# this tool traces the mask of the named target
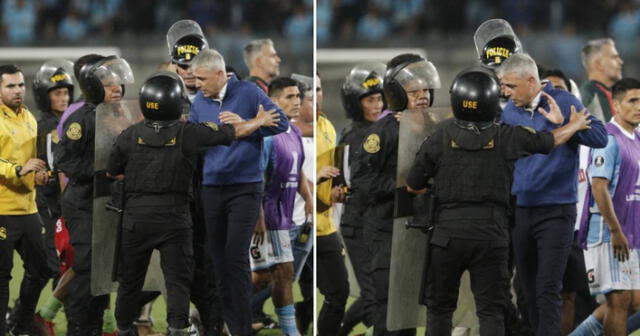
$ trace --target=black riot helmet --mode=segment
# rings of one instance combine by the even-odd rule
[[[102,58],[96,58],[93,62],[89,62],[80,69],[79,74],[78,82],[87,102],[98,104],[104,101],[105,95],[104,86],[113,85],[120,85],[122,88],[122,95],[124,95],[125,85],[134,83],[134,77],[130,67],[126,60],[117,56],[109,56]]]
[[[146,120],[157,121],[171,121],[178,120],[190,106],[185,86],[180,76],[173,72],[161,71],[152,75],[142,84],[139,94],[139,102],[142,113]]]
[[[393,111],[401,111],[406,109],[408,104],[408,98],[407,93],[416,90],[420,90],[429,89],[430,95],[430,107],[433,103],[434,99],[434,89],[440,88],[440,80],[438,72],[432,63],[418,55],[412,54],[403,54],[393,58],[387,65],[387,68],[383,83],[383,91],[385,99],[389,109]]]
[[[55,89],[62,88],[67,88],[69,92],[69,104],[73,103],[74,93],[74,81],[72,77],[73,71],[73,63],[67,60],[61,59],[55,59],[46,62],[42,65],[37,73],[33,82],[33,90],[37,106],[43,112],[48,112],[51,108],[49,96],[49,92]]]
[[[209,47],[202,31],[198,23],[192,20],[181,20],[174,23],[170,28],[167,34],[167,44],[172,62],[179,65],[188,65],[191,61],[200,51]]]
[[[496,67],[500,65],[508,58],[513,54],[516,53],[516,42],[511,38],[506,36],[502,36],[493,39],[490,41],[483,47],[481,59],[482,63],[490,67]]]
[[[500,84],[495,74],[491,71],[481,67],[473,67],[464,70],[457,75],[452,84],[450,91],[451,104],[455,118],[459,120],[473,122],[492,122],[500,108]]]
[[[378,93],[382,94],[384,102],[383,85],[383,76],[386,70],[386,65],[379,63],[373,64],[365,64],[354,67],[346,77],[342,86],[341,93],[342,103],[346,113],[347,118],[357,121],[364,120],[363,110],[362,108],[361,99],[370,95]]]

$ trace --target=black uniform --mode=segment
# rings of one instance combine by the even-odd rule
[[[109,295],[92,296],[90,291],[92,238],[94,162],[95,142],[95,113],[96,105],[87,102],[64,122],[64,132],[59,144],[56,149],[55,166],[63,172],[69,179],[62,196],[62,213],[65,219],[65,223],[69,231],[70,241],[74,251],[74,263],[72,267],[76,274],[70,285],[69,296],[67,300],[69,309],[67,313],[69,324],[73,329],[68,331],[68,335],[85,335],[94,333],[101,334],[103,312],[108,304]]]
[[[505,283],[509,280],[507,267],[509,242],[507,218],[513,167],[516,159],[535,153],[548,153],[553,147],[555,138],[549,133],[540,133],[520,127],[494,125],[477,133],[458,126],[453,119],[442,123],[436,132],[423,143],[408,176],[407,185],[414,189],[421,189],[427,186],[428,179],[434,177],[433,191],[438,201],[434,232],[430,242],[428,267],[423,301],[428,307],[428,335],[451,335],[452,315],[456,308],[460,278],[464,270],[469,270],[471,278],[471,287],[474,294],[481,335],[504,335],[504,312],[507,296]]]
[[[49,178],[49,184],[42,186],[37,186],[36,200],[39,213],[45,228],[45,242],[48,252],[47,262],[52,271],[52,277],[55,278],[59,270],[59,263],[55,246],[54,238],[55,234],[55,225],[62,213],[60,202],[61,200],[61,192],[58,174],[54,173]],[[37,143],[38,153],[38,158],[48,163],[47,150],[47,136],[51,134],[52,153],[59,142],[56,128],[59,122],[59,118],[52,112],[43,112],[38,122],[38,139]]]
[[[126,205],[123,224],[121,269],[116,311],[119,329],[124,330],[129,329],[144,303],[139,298],[152,251],[158,249],[161,255],[161,263],[168,293],[167,316],[169,326],[176,329],[189,327],[189,292],[194,270],[193,234],[189,206],[192,196],[191,184],[196,162],[196,156],[205,146],[228,145],[235,139],[234,127],[227,125],[219,126],[212,124],[208,126],[179,123],[160,129],[158,133],[143,121],[125,130],[117,139],[106,170],[112,175],[125,174]]]
[[[386,322],[390,264],[393,225],[394,191],[396,187],[396,177],[399,131],[399,123],[393,114],[389,114],[372,125],[361,144],[355,148],[355,156],[352,165],[352,188],[354,195],[363,195],[349,201],[351,206],[365,209],[363,219],[366,224],[364,228],[364,236],[368,249],[376,302],[373,315],[374,327],[374,335],[415,335],[415,329],[408,329],[392,332],[387,331]]]
[[[366,197],[366,194],[358,193],[352,189],[344,205],[340,226],[340,230],[351,261],[360,290],[360,295],[345,313],[341,328],[340,335],[347,335],[358,323],[363,322],[367,327],[373,325],[373,310],[375,306],[375,293],[370,262],[370,256],[364,236],[364,229],[365,224],[363,218],[365,209],[364,202],[357,199],[361,197]],[[366,121],[355,121],[344,129],[340,137],[341,141],[337,147],[348,145],[348,162],[344,163],[342,168],[348,167],[351,172],[351,180],[354,180],[352,164],[355,160],[356,152],[360,150],[363,140],[373,123]],[[334,179],[334,184],[343,182],[339,180]],[[341,162],[341,158],[337,158],[336,162]]]

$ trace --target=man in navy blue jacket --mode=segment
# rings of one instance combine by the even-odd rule
[[[576,215],[578,158],[578,144],[600,149],[607,144],[607,134],[602,122],[590,115],[591,129],[578,132],[566,143],[552,150],[548,155],[536,154],[516,161],[512,192],[517,197],[516,222],[512,235],[517,271],[524,288],[530,322],[537,335],[560,335],[561,285],[573,238],[573,231]],[[584,106],[576,97],[567,91],[554,89],[550,83],[544,84],[540,82],[535,61],[528,54],[516,54],[507,59],[498,70],[503,92],[510,99],[502,112],[502,122],[511,125],[518,125],[530,128],[534,131],[550,131],[567,123],[572,110],[583,110]],[[563,118],[546,118],[559,109]]]
[[[191,62],[198,92],[191,108],[190,121],[197,122],[229,123],[232,118],[252,119],[261,110],[276,110],[280,115],[280,123],[274,127],[266,127],[243,139],[235,141],[228,147],[210,149],[206,152],[203,173],[203,183],[202,198],[208,238],[207,243],[210,247],[214,263],[214,275],[223,300],[224,310],[223,317],[233,335],[251,335],[251,284],[249,258],[248,254],[251,237],[258,219],[263,190],[263,170],[260,161],[264,137],[274,135],[286,131],[289,127],[287,119],[280,108],[273,103],[262,90],[252,83],[238,80],[235,75],[227,76],[224,59],[216,50],[208,49],[200,52]],[[224,111],[234,112],[220,115]]]

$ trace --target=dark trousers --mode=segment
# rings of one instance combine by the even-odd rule
[[[70,207],[63,206],[63,214],[70,238],[70,242],[74,251],[74,263],[72,267],[76,275],[71,281],[69,285],[69,292],[66,302],[68,305],[67,317],[72,328],[68,333],[70,335],[86,335],[91,333],[95,333],[101,330],[103,313],[109,302],[109,295],[92,296],[90,287],[91,283],[91,262],[92,240],[92,212],[85,210],[81,210]]]
[[[57,279],[60,265],[55,246],[55,240],[56,224],[61,214],[52,210],[48,207],[39,207],[38,210],[40,216],[45,230],[44,239],[47,252],[47,263],[51,271],[51,278]]]
[[[562,302],[560,294],[563,277],[572,243],[576,211],[575,204],[537,207],[517,207],[516,212],[516,225],[512,232],[512,236],[516,265],[516,269],[524,291],[530,323],[537,335],[552,336],[560,335],[560,314]]]
[[[383,224],[382,221],[388,221],[391,219],[375,219],[369,218],[367,223],[378,222],[365,228],[364,232],[366,242],[371,260],[371,270],[373,277],[374,295],[376,303],[373,313],[374,329],[373,336],[411,336],[416,334],[416,329],[412,328],[393,331],[388,331],[386,322],[387,318],[388,300],[389,285],[391,258],[392,236],[392,232],[374,229],[377,227],[392,227],[391,223]]]
[[[4,335],[6,331],[5,318],[9,295],[9,285],[13,263],[14,250],[18,251],[24,263],[25,273],[31,277],[26,286],[21,286],[20,297],[20,310],[17,314],[16,327],[21,328],[30,326],[41,289],[44,285],[41,279],[47,279],[50,273],[46,261],[46,249],[42,235],[42,223],[38,213],[29,215],[0,215],[0,335]]]
[[[189,298],[194,266],[194,259],[192,241],[192,233],[189,211],[182,211],[139,214],[131,214],[125,211],[122,240],[122,256],[120,260],[122,268],[119,274],[119,284],[115,315],[121,330],[130,328],[139,314],[141,308],[146,302],[142,302],[142,289],[152,253],[155,248],[160,252],[161,264],[167,291],[167,321],[169,326],[177,329],[189,327]]]
[[[202,197],[208,240],[213,257],[214,273],[225,309],[223,313],[224,319],[230,330],[231,334],[240,336],[251,335],[251,297],[252,289],[249,256],[250,241],[258,219],[263,189],[262,183],[249,183],[243,184],[220,186],[205,186],[202,191]]]
[[[191,301],[198,310],[201,322],[207,335],[221,334],[223,326],[223,319],[222,317],[223,309],[219,291],[215,283],[213,262],[206,241],[206,228],[201,200],[199,198],[192,206],[191,216],[193,225],[193,247],[195,266],[191,288]]]
[[[318,331],[318,335],[323,336],[332,336],[337,335],[341,322],[343,319],[345,308],[349,293],[349,287],[347,271],[344,262],[344,249],[337,233],[335,232],[325,236],[317,236],[316,245],[317,253],[316,257],[317,267],[317,285],[319,290],[324,297],[324,301],[317,320]]]
[[[474,296],[477,313],[480,323],[480,335],[500,336],[505,334],[504,317],[507,297],[506,284],[508,280],[508,241],[479,241],[459,239],[450,239],[445,243],[440,242],[436,245],[432,240],[429,249],[429,261],[426,279],[425,296],[425,302],[427,306],[427,336],[446,336],[451,335],[453,314],[457,306],[461,276],[465,270],[469,271],[472,291]]]
[[[345,314],[340,332],[341,335],[347,335],[357,324],[361,322],[368,327],[374,323],[373,314],[376,305],[375,294],[374,279],[370,261],[371,259],[364,235],[363,227],[352,227],[342,226],[341,231],[343,235],[343,239],[360,289],[360,295],[347,310]]]
[[[298,283],[303,300],[295,304],[296,318],[299,330],[301,333],[306,334],[309,325],[312,325],[314,314],[315,316],[314,307],[314,296],[315,290],[313,281],[314,265],[314,261],[313,257],[309,257],[301,267],[300,276],[298,280]],[[311,252],[311,256],[313,255],[313,249]],[[315,334],[314,330],[311,334]]]

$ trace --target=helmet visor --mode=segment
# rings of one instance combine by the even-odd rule
[[[134,84],[134,77],[131,69],[127,61],[119,57],[115,57],[107,60],[97,67],[93,74],[102,82],[103,86],[123,85]]]
[[[407,93],[428,89],[437,89],[441,87],[439,75],[436,69],[431,62],[424,60],[407,65],[407,66],[399,71],[394,77]]]

